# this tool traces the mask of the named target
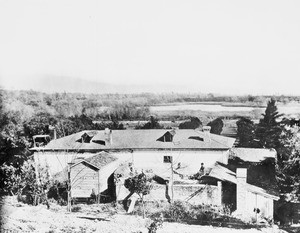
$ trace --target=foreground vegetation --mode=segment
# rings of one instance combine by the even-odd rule
[[[76,211],[72,212],[67,212],[67,207],[51,203],[49,210],[45,205],[35,206],[31,206],[17,202],[14,198],[10,197],[0,198],[0,205],[2,206],[0,231],[6,232],[4,230],[16,232],[42,232],[51,233],[70,232],[81,233],[85,232],[110,233],[120,232],[133,233],[159,233],[168,232],[172,233],[193,232],[210,232],[237,233],[241,231],[241,228],[247,228],[247,225],[235,224],[221,224],[213,226],[207,224],[205,225],[187,224],[182,221],[171,222],[166,219],[154,226],[155,219],[148,217],[144,219],[136,213],[132,215],[127,214],[119,204],[115,205],[111,204],[100,204],[84,205],[82,204],[76,205]],[[258,229],[243,229],[243,233],[284,233],[275,226],[263,226]],[[171,206],[167,203],[171,207],[166,211],[173,210],[169,213],[173,213],[179,217],[186,214],[186,212],[181,214],[182,207]],[[145,206],[150,210],[153,205],[160,205],[159,209],[166,204],[160,203],[156,204],[150,203]],[[179,212],[179,216],[175,214]]]

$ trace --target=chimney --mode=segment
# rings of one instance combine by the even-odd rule
[[[247,168],[238,168],[236,169],[237,187],[236,199],[237,201],[237,211],[238,213],[242,213],[245,212],[246,208],[247,200],[247,190],[246,186],[247,182]]]
[[[210,133],[211,127],[209,126],[203,126],[203,129],[202,127],[205,136],[208,140],[210,143],[211,139]]]
[[[104,131],[105,136],[105,140],[109,143],[112,144],[112,130],[108,128],[105,128],[105,133]]]
[[[50,132],[50,135],[52,139],[53,140],[57,139],[56,129],[55,126],[49,125],[48,128]]]

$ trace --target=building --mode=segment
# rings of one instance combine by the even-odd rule
[[[212,167],[216,161],[227,163],[228,153],[229,149],[232,148],[235,139],[212,134],[210,133],[209,128],[203,131],[199,130],[167,130],[163,129],[143,130],[120,130],[84,131],[55,140],[43,147],[33,147],[35,161],[39,164],[48,168],[52,175],[60,171],[69,163],[78,157],[87,158],[99,152],[104,151],[112,153],[120,160],[127,160],[129,157],[134,167],[139,170],[165,171],[169,169],[171,163],[177,167],[185,168],[186,175],[195,174],[200,168],[202,162],[206,168]]]
[[[262,218],[273,219],[274,213],[274,201],[279,200],[278,188],[275,176],[275,167],[276,151],[272,149],[235,148],[230,150],[230,154],[228,164],[222,164],[217,162],[210,172],[201,178],[204,182],[212,184],[214,182],[222,182],[222,203],[226,205],[231,205],[232,210],[235,210],[238,215],[256,218],[257,213]]]
[[[136,170],[152,174],[160,180],[156,186],[156,190],[153,194],[153,198],[164,200],[170,195],[170,188],[167,184],[173,181],[174,199],[185,200],[197,204],[201,203],[223,205],[230,205],[232,211],[242,212],[246,210],[248,216],[258,213],[272,219],[274,200],[278,200],[278,194],[276,190],[275,171],[274,163],[276,154],[275,150],[242,148],[232,148],[236,139],[209,133],[210,127],[203,127],[203,130],[190,130],[186,129],[174,130],[159,129],[147,130],[118,130],[84,131],[52,141],[43,147],[32,148],[36,164],[47,167],[49,171],[53,175],[61,171],[71,162],[76,162],[70,167],[75,173],[82,169],[89,172],[91,178],[87,190],[73,190],[74,195],[87,197],[93,189],[96,193],[102,192],[110,177],[116,170],[118,164],[129,164]],[[113,155],[115,160],[110,162],[115,165],[106,171],[105,176],[99,175],[104,166],[95,164],[91,159],[101,153],[102,157]],[[122,199],[126,196],[122,182],[119,182],[116,192],[117,199]],[[81,172],[82,186],[86,186],[83,173]],[[196,175],[196,180],[190,178]],[[197,182],[201,176],[201,183]]]
[[[91,197],[91,194],[97,195],[105,191],[112,193],[112,197],[115,192],[114,187],[114,178],[113,176],[114,172],[120,165],[117,158],[114,156],[104,152],[100,152],[95,155],[90,157],[86,159],[78,159],[73,162],[70,166],[70,170],[71,190],[72,198],[87,198]]]

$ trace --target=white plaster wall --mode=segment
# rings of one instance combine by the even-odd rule
[[[83,157],[86,158],[95,154],[89,153],[80,154],[72,152],[35,152],[34,155],[34,159],[37,165],[41,166],[42,167],[48,167],[48,171],[49,171],[51,176],[63,170],[67,165],[69,163],[73,160],[79,157]]]
[[[34,159],[37,165],[43,167],[47,167],[49,172],[51,176],[63,170],[68,164],[69,163],[75,159],[80,157],[87,158],[96,154],[94,153],[86,153],[66,152],[35,152],[34,155]],[[131,157],[131,153],[114,153],[112,154],[118,158],[119,158],[118,163],[124,161],[129,161]],[[115,163],[111,163],[113,164],[105,169],[110,169],[111,166],[115,167]]]
[[[272,199],[255,193],[249,192],[247,194],[247,205],[246,209],[248,213],[249,213],[253,216],[255,216],[254,208],[259,208],[260,210],[260,211],[259,215],[263,217],[269,218],[273,218],[273,199]]]
[[[173,156],[173,163],[175,169],[178,163],[181,163],[182,167],[186,167],[190,174],[194,174],[199,171],[202,162],[206,168],[212,167],[216,161],[227,163],[228,155],[228,151],[134,151],[132,152],[115,152],[112,154],[120,159],[125,161],[132,162],[137,169],[170,169],[170,163],[163,163],[163,156]],[[87,153],[65,152],[35,152],[34,157],[37,164],[44,167],[48,166],[50,174],[53,175],[58,172],[62,171],[71,161],[79,157],[87,158],[96,154],[93,153]]]
[[[178,163],[181,163],[181,168],[186,167],[186,169],[190,174],[194,174],[199,171],[202,162],[205,168],[212,167],[216,161],[221,161],[219,162],[227,163],[228,153],[227,151],[134,151],[132,154],[134,167],[138,169],[153,169],[151,170],[160,169],[170,169],[170,163],[164,163],[163,160],[164,156],[173,156],[173,165],[175,169]]]

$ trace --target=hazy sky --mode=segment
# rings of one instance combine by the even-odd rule
[[[205,0],[183,1],[169,0],[133,1],[115,0],[104,1],[72,0],[0,0],[0,85],[7,87],[22,88],[31,80],[43,77],[71,77],[109,83],[134,84],[170,84],[179,86],[183,85],[188,86],[190,91],[232,93],[300,94],[300,13],[300,1],[251,0],[247,1]]]

